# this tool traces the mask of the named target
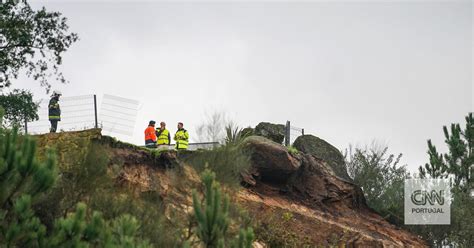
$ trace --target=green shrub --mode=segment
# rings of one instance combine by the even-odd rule
[[[182,230],[186,224],[179,216],[175,216],[168,221],[164,213],[165,209],[162,200],[158,192],[151,191],[138,194],[126,188],[117,188],[100,195],[94,195],[89,201],[91,208],[103,212],[104,218],[109,219],[114,219],[126,214],[133,216],[141,221],[140,228],[137,233],[138,236],[149,241],[154,247],[175,247],[179,240],[179,230]]]
[[[223,183],[235,188],[240,185],[240,173],[250,167],[250,157],[248,153],[243,150],[240,146],[229,145],[217,147],[211,150],[207,150],[197,151],[189,155],[184,160],[199,172],[203,172],[207,168],[215,172],[217,177],[216,177],[219,182]]]
[[[348,173],[353,180],[355,184],[362,188],[368,205],[388,221],[399,226],[403,225],[404,211],[403,201],[400,201],[403,197],[404,180],[409,177],[409,173],[406,169],[406,165],[400,165],[402,154],[395,155],[393,154],[388,154],[388,146],[381,146],[374,142],[370,147],[352,149],[352,145],[346,150],[345,157]]]
[[[299,152],[296,148],[292,146],[288,146],[287,148],[289,153],[292,155],[296,155],[300,153]]]
[[[95,211],[90,215],[87,214],[87,208],[85,204],[81,203],[77,205],[76,211],[70,214],[65,218],[59,219],[56,224],[47,243],[47,247],[86,247],[92,245],[98,247],[151,247],[146,240],[142,240],[137,236],[138,230],[140,225],[136,218],[129,215],[123,215],[111,221],[105,221],[101,213]]]
[[[103,147],[98,144],[92,143],[87,143],[87,145],[75,154],[76,150],[72,149],[67,151],[63,155],[67,157],[74,157],[76,160],[69,164],[62,166],[56,185],[51,189],[50,193],[42,197],[34,207],[42,221],[48,228],[52,227],[54,219],[64,216],[75,208],[76,204],[82,201],[90,204],[95,195],[103,196],[107,194],[113,189],[114,183],[111,177],[107,176],[107,168],[109,160],[108,153]],[[66,164],[69,160],[65,160]]]
[[[277,209],[269,211],[271,212],[257,213],[262,216],[254,216],[254,219],[257,220],[255,224],[255,233],[257,238],[262,241],[270,247],[314,247],[314,243],[308,238],[302,239],[294,232],[287,227],[291,226],[295,224],[290,222],[292,222],[294,218],[293,214],[284,210],[275,210]],[[314,227],[316,231],[319,227],[315,225]]]
[[[154,158],[159,158],[162,153],[170,150],[166,148],[146,148],[151,154]]]
[[[247,129],[245,130],[231,123],[229,123],[225,128],[226,133],[225,142],[226,145],[237,145],[242,142],[245,138],[251,135],[251,134]]]

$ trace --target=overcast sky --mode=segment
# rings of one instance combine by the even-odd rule
[[[137,144],[143,144],[143,131],[150,119],[167,122],[170,130],[174,134],[176,122],[183,121],[193,137],[195,126],[202,121],[204,112],[216,109],[225,111],[242,126],[254,126],[261,121],[280,123],[290,120],[294,124],[342,149],[350,144],[365,145],[374,139],[387,143],[393,153],[404,153],[403,162],[412,170],[427,161],[426,140],[432,138],[434,142],[444,148],[442,126],[454,122],[464,122],[464,116],[474,109],[472,71],[472,31],[472,1],[428,2],[360,2],[342,3],[310,2],[300,3],[286,2],[188,3],[144,2],[83,2],[45,2],[47,9],[62,12],[68,19],[71,30],[79,34],[80,39],[65,55],[62,69],[70,84],[66,85],[53,84],[53,88],[61,90],[64,96],[105,93],[139,100],[141,104],[133,137],[119,137]],[[21,79],[14,83],[15,87],[32,89],[38,99],[47,97],[43,89],[30,79]]]

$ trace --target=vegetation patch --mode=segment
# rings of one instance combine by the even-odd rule
[[[297,150],[298,149],[292,146],[288,146],[287,149],[288,147],[288,152],[292,155],[298,155],[300,152]]]
[[[202,150],[194,152],[184,157],[185,162],[190,165],[199,172],[203,172],[205,169],[209,169],[216,173],[216,180],[233,188],[240,186],[240,173],[250,168],[250,157],[248,153],[238,145],[225,145],[220,147],[217,147],[211,150]]]

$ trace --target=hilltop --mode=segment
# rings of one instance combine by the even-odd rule
[[[294,151],[262,136],[249,136],[231,152],[245,152],[248,156],[249,166],[240,172],[240,182],[221,182],[225,190],[237,207],[232,210],[233,214],[248,225],[254,226],[257,241],[255,247],[315,247],[319,246],[376,247],[423,247],[427,244],[416,236],[389,223],[367,206],[361,189],[350,181],[336,174],[329,162],[313,154]],[[160,237],[156,237],[156,242],[168,246],[176,236],[184,237],[190,235],[188,216],[193,213],[191,190],[199,187],[199,173],[202,168],[196,165],[195,161],[205,159],[206,151],[198,151],[179,153],[175,151],[155,151],[118,141],[110,137],[101,135],[100,128],[83,131],[41,135],[37,136],[40,160],[48,147],[55,147],[58,154],[58,162],[61,178],[77,177],[66,185],[72,193],[57,193],[58,202],[54,207],[43,204],[39,211],[59,211],[69,198],[73,201],[85,201],[89,204],[110,212],[118,213],[122,202],[128,204],[125,208],[133,209],[140,205],[144,229],[150,227],[161,228]],[[218,168],[226,165],[212,165],[211,168]],[[84,182],[71,185],[75,180]],[[232,163],[239,163],[235,158]]]

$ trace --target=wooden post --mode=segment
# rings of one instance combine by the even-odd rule
[[[285,131],[285,146],[289,146],[290,144],[290,121],[288,121],[286,122]]]

